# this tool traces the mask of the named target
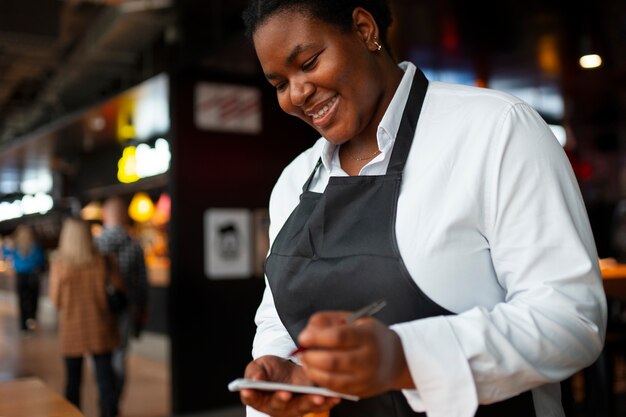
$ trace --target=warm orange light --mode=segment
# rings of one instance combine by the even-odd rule
[[[102,220],[102,204],[96,201],[92,201],[82,208],[80,212],[80,216],[83,220],[90,221]]]
[[[154,213],[154,205],[150,197],[146,193],[142,192],[137,192],[133,197],[130,203],[128,211],[129,216],[134,220],[138,222],[145,222],[151,219]]]
[[[537,52],[539,65],[544,72],[551,74],[558,74],[560,71],[560,64],[557,41],[555,37],[551,35],[545,35],[539,39]]]

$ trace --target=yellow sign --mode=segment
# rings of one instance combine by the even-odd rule
[[[118,171],[117,176],[119,181],[123,183],[130,183],[138,181],[140,178],[137,172],[136,150],[136,146],[129,146],[124,148],[122,156],[118,162]]]
[[[136,100],[133,97],[127,96],[120,98],[120,106],[118,110],[117,121],[117,131],[118,141],[123,143],[128,140],[135,138],[136,134],[134,119],[135,119]]]
[[[124,148],[122,156],[118,163],[118,180],[123,183],[129,183],[137,181],[142,178],[150,177],[164,173],[168,171],[171,158],[171,154],[169,148],[169,143],[163,138],[157,139],[153,148],[147,144],[143,143],[136,146],[129,146]]]

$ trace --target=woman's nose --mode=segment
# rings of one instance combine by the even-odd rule
[[[302,107],[306,104],[307,100],[313,93],[315,89],[314,85],[312,83],[305,81],[300,82],[296,82],[292,83],[291,92],[291,100],[293,105],[298,107]]]

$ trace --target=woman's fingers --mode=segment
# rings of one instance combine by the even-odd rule
[[[298,340],[299,344],[305,347],[328,348],[335,348],[348,349],[357,345],[359,341],[355,338],[354,329],[355,325],[347,325],[346,320],[349,315],[349,312],[321,312],[313,315],[306,326],[299,335]]]
[[[317,395],[295,395],[286,391],[278,391],[270,393],[251,390],[242,390],[242,402],[245,404],[274,417],[297,417],[309,413],[315,413],[327,411],[340,402],[340,399],[336,398],[325,397]],[[244,395],[244,391],[253,391],[250,396]]]
[[[297,415],[298,410],[294,409],[290,411],[289,403],[292,397],[291,393],[285,391],[271,392],[265,392],[253,390],[242,390],[241,395],[242,403],[263,412],[268,413],[274,416],[284,416]]]
[[[378,393],[376,387],[372,387],[369,383],[370,378],[357,372],[337,373],[339,372],[330,372],[321,368],[307,368],[307,373],[311,379],[315,380],[319,385],[338,392],[355,395],[362,397],[367,397]]]
[[[299,356],[308,377],[317,384],[333,390],[363,396],[368,396],[399,387],[403,388],[413,386],[408,370],[400,340],[396,333],[374,318],[364,318],[352,324],[337,325],[323,328],[308,327],[304,339],[311,341],[314,348],[308,349]]]
[[[342,350],[311,349],[302,354],[300,358],[303,364],[308,368],[313,368],[323,370],[329,372],[341,373],[350,372],[371,366],[363,346],[358,346],[354,349]]]
[[[244,372],[244,377],[248,379],[257,380],[267,380],[267,374],[264,367],[263,368],[262,363],[255,361],[251,361],[247,366]]]
[[[311,412],[323,412],[329,410],[338,403],[340,399],[324,397],[319,395],[306,395],[296,394],[286,391],[277,391],[273,392],[248,389],[244,389],[239,393],[242,403],[274,417],[298,417]],[[302,367],[280,357],[268,355],[258,358],[247,365],[244,377],[253,379],[309,385],[313,382],[307,377]]]
[[[311,316],[308,322],[307,326],[311,326],[318,327],[322,328],[341,324],[345,324],[347,320],[351,313],[346,311],[323,311],[315,313]]]

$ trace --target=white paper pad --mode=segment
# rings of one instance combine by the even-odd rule
[[[359,397],[351,395],[340,393],[324,388],[312,386],[294,385],[290,384],[265,381],[258,381],[240,378],[229,383],[228,387],[230,391],[239,391],[243,389],[254,389],[268,391],[276,391],[281,390],[304,394],[314,394],[329,397],[337,397],[353,401],[358,401]]]

